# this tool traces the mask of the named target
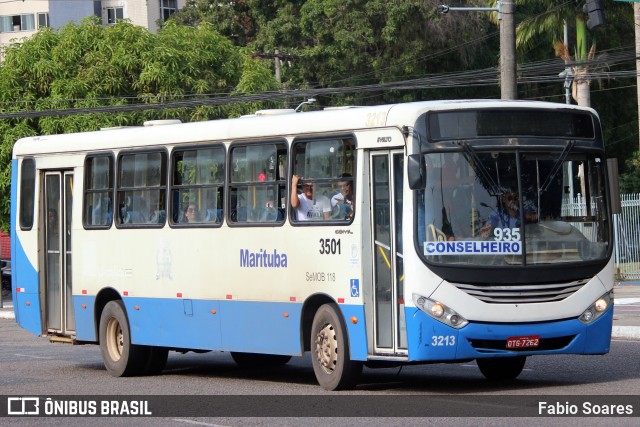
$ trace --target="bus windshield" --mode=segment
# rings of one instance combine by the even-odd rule
[[[466,151],[425,154],[427,169],[426,188],[417,191],[417,227],[419,251],[428,263],[451,265],[456,264],[497,266],[547,264],[602,260],[607,256],[610,243],[610,235],[607,213],[603,158],[595,154],[577,152],[568,142],[563,151],[476,151],[466,146]]]

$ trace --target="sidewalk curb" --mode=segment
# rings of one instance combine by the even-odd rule
[[[1,309],[0,310],[0,319],[6,319],[8,320],[15,319],[15,314],[13,308],[13,306],[6,306]]]
[[[612,338],[624,339],[633,340],[640,340],[640,326],[613,326],[612,331]]]

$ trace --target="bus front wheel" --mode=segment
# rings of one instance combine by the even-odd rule
[[[339,313],[338,307],[334,304],[324,304],[317,311],[314,317],[311,333],[311,355],[314,371],[319,384],[327,391],[345,389],[354,387],[362,371],[362,363],[350,360],[350,354],[346,327]]]
[[[507,380],[512,380],[518,377],[522,371],[526,361],[526,356],[517,356],[519,357],[501,358],[493,358],[477,359],[476,361],[481,372],[487,379],[500,381]]]
[[[100,317],[99,332],[100,348],[104,364],[109,374],[115,377],[139,375],[145,373],[146,366],[149,359],[149,353],[150,347],[131,344],[130,330],[124,306],[122,301],[115,300],[107,303],[104,308]]]

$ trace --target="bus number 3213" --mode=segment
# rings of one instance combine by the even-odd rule
[[[329,254],[333,255],[337,254],[341,254],[340,239],[323,238],[319,240],[320,245],[319,254]]]
[[[431,345],[434,346],[455,346],[456,344],[456,337],[452,335],[450,336],[432,336],[432,340]]]

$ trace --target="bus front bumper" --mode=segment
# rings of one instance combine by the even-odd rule
[[[505,357],[550,354],[605,354],[609,352],[613,318],[613,305],[602,316],[587,325],[576,318],[554,321],[527,323],[484,323],[472,322],[460,329],[455,329],[432,318],[420,310],[413,308],[406,308],[407,329],[409,348],[409,361],[450,361],[494,357]]]

